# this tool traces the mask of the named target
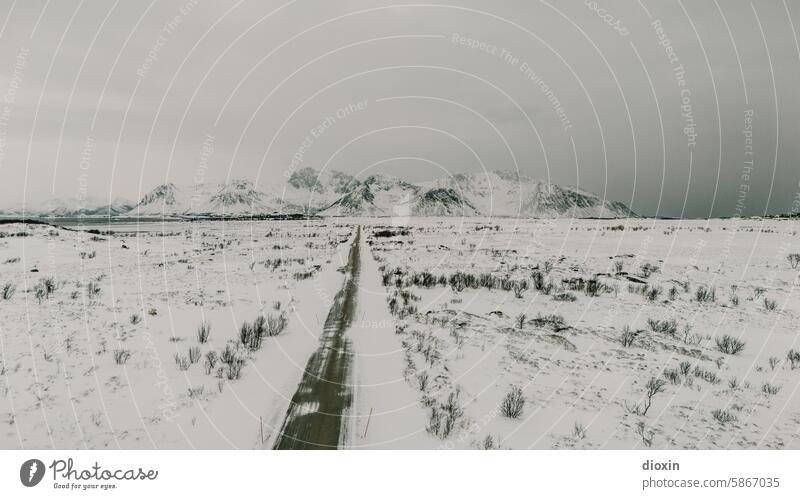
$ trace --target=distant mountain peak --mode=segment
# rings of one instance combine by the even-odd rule
[[[320,181],[318,172],[312,168],[308,167],[304,167],[293,172],[289,178],[288,184],[297,189],[306,189],[310,191],[319,192],[323,192],[323,187]]]

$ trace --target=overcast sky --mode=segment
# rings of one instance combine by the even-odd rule
[[[571,184],[629,204],[644,215],[704,217],[788,212],[800,187],[800,50],[794,30],[800,29],[800,3],[787,1],[689,0],[508,1],[448,0],[403,2],[304,0],[293,1],[171,0],[0,0],[0,195],[4,204],[53,197],[103,196],[135,199],[167,179],[181,185],[246,177],[262,186],[281,181],[294,168],[308,166],[364,175],[381,170],[417,182],[460,172],[509,169],[562,184]]]

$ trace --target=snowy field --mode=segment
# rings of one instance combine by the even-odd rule
[[[346,376],[352,405],[342,414],[343,448],[471,449],[800,448],[800,364],[798,270],[790,256],[800,252],[797,222],[786,220],[657,221],[653,220],[543,220],[424,218],[407,220],[330,218],[312,221],[167,223],[135,227],[111,226],[112,235],[12,223],[0,227],[0,448],[272,448],[310,356],[321,347],[323,324],[346,275],[343,270],[354,243],[360,246],[360,260],[352,274],[357,286],[354,317],[343,333],[352,356]]]
[[[279,426],[308,357],[315,350],[330,299],[342,284],[338,268],[346,257],[351,228],[326,222],[228,223],[154,223],[128,227],[112,226],[115,235],[100,235],[41,226],[0,225],[0,243],[1,286],[9,283],[17,289],[0,302],[0,448],[261,448],[270,437],[270,429]],[[244,345],[238,342],[243,322],[252,325],[259,315],[279,326],[285,317],[286,328],[256,344]],[[205,322],[211,327],[207,339],[201,343],[198,329]],[[46,280],[51,277],[53,290],[48,293]],[[28,237],[11,236],[24,231]]]

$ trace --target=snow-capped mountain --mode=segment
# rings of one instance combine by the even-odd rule
[[[438,187],[427,190],[423,193],[417,201],[413,208],[412,213],[417,216],[475,216],[480,215],[478,211],[469,200],[463,197],[461,193],[453,188],[445,187]]]
[[[281,207],[283,213],[302,213],[311,214],[319,212],[327,208],[341,197],[355,189],[360,185],[359,181],[352,176],[338,171],[327,171],[319,172],[308,166],[292,173],[285,185],[272,187],[271,192],[273,198]]]
[[[361,181],[348,174],[334,171],[318,172],[311,168],[304,168],[294,172],[284,180],[256,185],[249,180],[233,180],[224,184],[183,186],[168,183],[155,187],[135,203],[120,199],[110,201],[97,198],[89,198],[83,201],[56,199],[37,205],[26,206],[25,214],[32,216],[68,217],[83,216],[231,216],[313,214],[324,216],[377,216],[398,217],[421,216],[489,216],[535,218],[611,218],[636,216],[624,203],[604,199],[597,195],[577,188],[555,185],[512,172],[498,171],[470,174],[459,174],[426,183],[414,184],[386,174],[374,174]],[[21,206],[0,213],[21,216]]]
[[[390,216],[397,215],[398,210],[402,211],[407,206],[413,206],[419,195],[421,188],[392,176],[384,174],[376,174],[368,177],[344,195],[331,204],[328,208],[320,212],[320,215],[343,216]]]
[[[238,179],[217,186],[200,184],[192,186],[179,186],[172,183],[168,183],[158,186],[143,196],[139,203],[125,215],[132,216],[238,216],[271,213],[278,210],[266,201],[266,197],[264,193],[256,189],[251,181]]]
[[[481,215],[488,216],[535,218],[559,218],[564,217],[587,218],[612,218],[636,216],[624,203],[605,199],[597,195],[572,186],[560,186],[508,171],[489,171],[489,172],[470,174],[459,174],[427,184],[433,188],[450,188],[470,203]]]
[[[138,216],[148,216],[171,215],[183,214],[188,210],[192,199],[192,189],[179,187],[172,183],[167,183],[158,186],[143,196],[139,202],[127,215]]]
[[[69,218],[115,216],[130,211],[136,203],[126,199],[120,198],[111,199],[107,198],[90,196],[83,199],[71,198],[56,198],[36,203],[23,203],[0,210],[0,215],[19,217],[23,216],[40,217]]]
[[[256,189],[250,180],[236,180],[223,185],[204,202],[197,204],[193,203],[187,213],[193,214],[247,215],[273,212],[274,208],[266,204],[265,195]]]

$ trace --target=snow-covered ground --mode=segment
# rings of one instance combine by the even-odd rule
[[[112,235],[20,224],[0,225],[0,292],[7,282],[16,289],[0,301],[0,448],[271,448],[309,357],[320,347],[320,335],[333,298],[344,282],[342,272],[357,225],[362,226],[360,275],[355,319],[346,333],[352,347],[353,406],[347,413],[347,448],[548,448],[800,448],[800,355],[799,326],[798,273],[786,257],[800,251],[797,222],[786,220],[657,221],[653,220],[531,220],[460,218],[363,219],[332,218],[307,221],[209,222],[111,226]],[[242,323],[252,324],[260,314],[274,322],[287,318],[286,329],[250,349],[238,343]],[[208,341],[201,344],[196,330],[205,321],[212,326]],[[243,362],[240,376],[231,371],[231,355]],[[193,364],[190,349],[201,357]],[[217,360],[208,368],[208,353]]]
[[[418,411],[423,412],[428,430],[422,439],[417,415],[378,436],[375,413],[365,443],[371,446],[404,447],[399,428],[406,432],[409,448],[625,448],[800,448],[800,353],[798,326],[800,303],[796,294],[798,274],[786,257],[800,251],[796,222],[784,220],[630,221],[567,220],[547,221],[429,219],[410,222],[406,235],[371,238],[371,249],[384,274],[387,292],[395,301],[396,336],[404,351],[404,379],[417,391]],[[372,390],[359,398],[360,412],[402,410],[408,399],[399,388],[395,405],[382,399],[382,390]],[[517,418],[504,416],[503,400],[516,387],[524,400]],[[734,355],[721,352],[716,342],[726,335],[744,342],[744,349]],[[385,382],[394,378],[375,372],[368,383]],[[632,343],[623,346],[622,337],[628,326]],[[648,381],[654,392],[649,408],[646,395]],[[379,320],[374,336],[385,335]]]
[[[242,222],[145,224],[140,227],[111,227],[132,232],[101,235],[23,224],[0,225],[0,233],[29,235],[0,238],[0,287],[10,282],[17,290],[0,304],[0,448],[261,448],[278,428],[310,354],[315,350],[329,303],[342,283],[337,269],[346,258],[352,228],[327,222],[252,223]],[[267,338],[256,352],[240,347],[236,355],[244,361],[239,379],[230,379],[228,367],[218,358],[211,369],[206,364],[209,351],[219,358],[229,341],[237,339],[242,322],[252,323],[258,315],[277,317],[283,312],[289,323],[280,335]],[[39,302],[34,288],[51,276],[57,289]],[[204,320],[212,326],[207,343],[200,343],[196,331]],[[189,360],[191,348],[199,348],[200,359],[194,364]],[[129,352],[129,359],[117,365],[115,352]],[[100,289],[95,294],[88,292],[92,285]],[[178,359],[189,363],[182,371]]]

